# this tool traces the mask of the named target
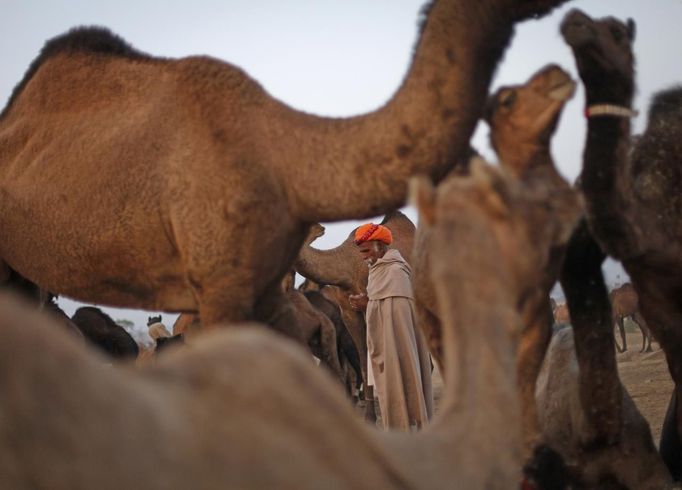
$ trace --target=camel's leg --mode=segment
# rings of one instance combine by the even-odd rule
[[[579,365],[579,399],[591,431],[591,442],[600,441],[608,445],[619,439],[622,428],[622,389],[617,370],[616,356],[614,350],[613,317],[611,313],[611,306],[601,268],[605,256],[591,234],[584,218],[574,232],[569,242],[561,274],[561,285],[566,295],[574,331],[576,357]],[[593,379],[599,379],[602,383],[595,383]]]
[[[538,441],[540,434],[535,396],[536,383],[551,337],[553,318],[549,297],[538,298],[538,305],[535,309],[532,320],[528,322],[521,336],[517,351],[517,380],[521,406],[525,459],[530,459],[534,448]]]
[[[622,349],[618,348],[618,344],[616,341],[616,347],[618,351],[622,353],[627,351],[627,342],[626,337],[623,317],[617,316],[615,319],[617,327],[621,337],[622,341]]]
[[[637,311],[632,315],[632,319],[638,326],[642,334],[643,338],[643,343],[641,352],[652,352],[651,342],[652,340],[652,336],[650,331],[643,317],[639,311]]]
[[[622,353],[628,350],[627,341],[625,337],[625,326],[621,317],[617,316],[613,319],[614,340],[616,344],[616,350]],[[621,342],[620,346],[618,343],[618,338],[616,338],[615,333],[617,330],[620,334]]]

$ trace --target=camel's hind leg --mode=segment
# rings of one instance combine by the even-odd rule
[[[652,352],[651,341],[651,333],[643,317],[639,311],[637,311],[631,316],[632,320],[637,324],[642,334],[643,339],[642,344],[642,348],[639,352]]]
[[[614,328],[617,328],[620,334],[622,341],[622,347],[618,345],[617,339],[614,334],[614,339],[617,351],[623,353],[627,351],[627,342],[626,337],[623,317],[617,316],[615,319],[615,323]]]

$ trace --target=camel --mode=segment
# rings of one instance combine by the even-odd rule
[[[556,332],[552,338],[537,384],[536,393],[539,419],[545,444],[559,453],[568,466],[568,477],[574,488],[602,490],[609,489],[662,489],[671,487],[670,476],[654,445],[648,423],[639,412],[627,391],[620,383],[616,374],[604,378],[601,382],[615,383],[621,394],[620,404],[614,416],[622,420],[617,444],[592,446],[594,434],[580,399],[581,383],[586,381],[599,386],[600,380],[592,373],[581,378],[576,357],[573,329],[567,328]],[[538,488],[557,488],[539,484]],[[539,482],[544,475],[536,475]]]
[[[570,229],[578,219],[574,210],[580,207],[580,200],[576,192],[558,174],[550,154],[550,140],[564,105],[573,95],[575,84],[568,74],[556,65],[550,65],[538,71],[523,85],[500,88],[490,99],[486,119],[491,128],[491,141],[500,159],[501,165],[511,178],[525,183],[530,191],[535,192],[538,186],[543,190],[550,183],[557,195],[557,212],[565,210],[566,226]],[[549,293],[558,276],[566,244],[570,235],[566,234],[552,244],[543,280],[527,291],[523,303],[519,305],[524,327],[517,357],[517,377],[523,417],[524,455],[529,458],[539,438],[539,432],[535,407],[535,384],[552,331],[552,321]],[[424,279],[430,266],[430,259],[427,253],[416,253],[421,268],[415,276],[415,296],[420,298],[421,319],[428,317],[426,325],[430,325],[429,337],[434,357],[441,363],[440,315],[432,284]],[[431,240],[429,228],[419,225],[416,242],[416,250],[427,249]],[[452,247],[457,247],[457,242],[453,241]]]
[[[562,33],[567,43],[572,47],[580,75],[585,85],[587,114],[587,140],[581,177],[590,229],[603,250],[622,263],[638,295],[642,316],[663,350],[673,379],[677,398],[682,394],[682,308],[679,301],[681,283],[679,194],[680,170],[680,129],[679,112],[682,91],[674,89],[656,94],[649,109],[647,128],[630,154],[630,118],[636,113],[630,108],[635,87],[632,43],[634,36],[634,23],[630,21],[625,25],[609,18],[596,21],[579,12],[574,12],[562,23]],[[682,454],[678,453],[665,460],[671,470],[678,472],[682,462]],[[676,414],[677,438],[682,432],[682,410],[678,409]]]
[[[344,376],[347,392],[355,399],[357,399],[363,379],[360,359],[357,348],[346,326],[338,303],[330,299],[321,291],[307,291],[302,293],[312,306],[328,317],[335,329],[338,351],[338,356]]]
[[[337,330],[329,317],[312,305],[304,294],[294,288],[294,280],[295,272],[291,271],[282,282],[283,291],[293,308],[294,323],[288,336],[297,340],[301,343],[308,346],[313,355],[319,359],[340,381],[344,386],[346,378],[339,359],[339,351],[337,343]]]
[[[53,490],[111,489],[318,488],[456,488],[497,490],[518,488],[521,467],[518,400],[515,392],[514,347],[521,319],[516,308],[526,289],[540,280],[551,243],[565,231],[566,225],[554,215],[556,195],[548,185],[547,192],[527,192],[522,183],[507,179],[494,168],[474,167],[471,176],[449,181],[434,191],[426,179],[418,186],[422,213],[431,216],[433,276],[443,313],[444,364],[449,380],[441,410],[432,423],[419,433],[385,433],[359,420],[330,374],[314,367],[309,354],[287,338],[252,323],[200,335],[191,346],[171,352],[135,370],[103,366],[97,353],[80,349],[72,339],[52,327],[50,320],[0,295],[0,385],[2,389],[0,427],[0,479],[8,488],[49,488]],[[473,246],[452,248],[452,237]],[[314,411],[301,411],[301,406],[325,407]]]
[[[80,307],[74,314],[71,319],[83,335],[89,344],[99,349],[113,358],[120,359],[136,358],[140,352],[137,344],[133,338],[122,327],[118,325],[106,314],[96,307]]]
[[[642,347],[640,352],[651,352],[651,335],[647,325],[639,309],[639,302],[637,294],[631,283],[626,283],[618,288],[614,288],[609,294],[613,316],[616,325],[619,330],[622,341],[622,349],[618,344],[616,339],[616,347],[620,353],[627,351],[627,343],[624,324],[624,319],[629,318],[638,326],[642,334]]]
[[[48,41],[15,89],[0,116],[0,278],[11,268],[47,290],[89,303],[177,312],[198,312],[204,325],[257,319],[273,325],[292,323],[279,283],[292,266],[311,223],[374,216],[404,205],[409,176],[425,173],[437,180],[445,174],[468,144],[482,110],[491,79],[518,22],[542,16],[566,0],[434,0],[426,9],[413,58],[404,82],[388,103],[373,112],[349,118],[324,118],[297,111],[276,100],[240,68],[202,55],[175,60],[158,58],[140,52],[106,29],[81,27]],[[92,193],[98,193],[98,206],[92,206]]]

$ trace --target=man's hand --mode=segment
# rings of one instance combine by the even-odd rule
[[[359,294],[355,295],[349,295],[348,297],[350,305],[353,310],[360,311],[365,311],[368,303],[368,298],[366,294]]]

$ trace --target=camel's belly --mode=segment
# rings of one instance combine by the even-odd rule
[[[93,195],[91,199],[85,193],[73,192],[65,195],[57,189],[53,183],[36,178],[30,184],[23,179],[0,183],[0,258],[18,272],[48,290],[86,302],[128,307],[180,311],[194,311],[196,304],[186,281],[183,266],[173,245],[169,240],[158,209],[149,203],[136,203],[130,195],[127,202],[117,202],[102,194],[98,200],[98,187],[92,184]]]

